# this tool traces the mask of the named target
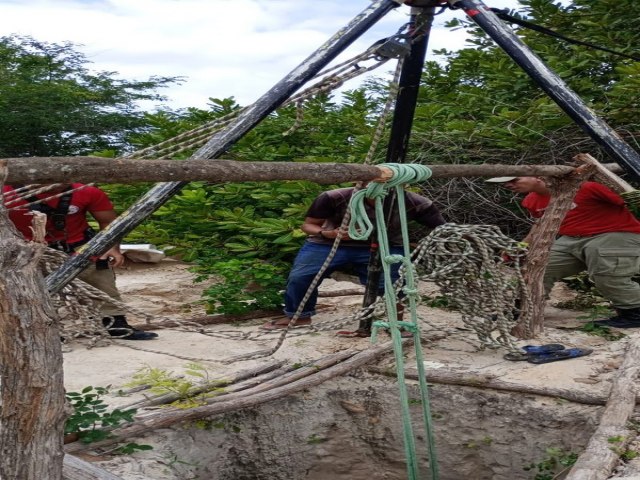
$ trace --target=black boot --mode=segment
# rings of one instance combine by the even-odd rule
[[[121,315],[115,315],[112,317],[104,317],[102,321],[108,332],[111,336],[118,337],[124,340],[150,340],[158,337],[158,334],[151,332],[141,331],[130,326],[127,321],[125,316]]]
[[[605,320],[596,321],[592,322],[596,325],[617,328],[640,328],[640,308],[632,308],[630,309],[616,309],[618,314],[618,315]]]

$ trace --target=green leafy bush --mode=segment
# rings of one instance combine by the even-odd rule
[[[207,304],[207,313],[216,313],[239,314],[258,309],[276,309],[282,304],[282,290],[285,284],[288,265],[284,263],[270,263],[260,260],[232,259],[230,260],[217,262],[206,268],[202,267],[195,269],[200,272],[208,270],[223,277],[224,281],[213,285],[204,290],[203,295]],[[206,278],[210,275],[201,275],[199,279]]]
[[[110,437],[109,427],[115,427],[127,422],[132,422],[137,409],[122,410],[117,408],[108,413],[108,406],[101,398],[108,393],[108,388],[88,386],[80,392],[66,392],[66,398],[73,408],[74,413],[66,419],[64,434],[77,434],[80,440],[85,443],[90,443],[100,441]],[[138,450],[150,450],[152,446],[129,443],[115,450],[119,453],[128,454]]]

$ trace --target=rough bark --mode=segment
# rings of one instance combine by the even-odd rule
[[[208,405],[185,410],[173,409],[167,409],[138,416],[133,424],[112,431],[113,438],[87,445],[76,442],[66,445],[66,451],[71,453],[105,447],[119,442],[126,438],[139,436],[160,428],[166,428],[176,424],[206,418],[225,413],[253,407],[271,401],[288,396],[320,384],[334,377],[343,375],[370,362],[387,353],[393,349],[393,342],[388,342],[357,353],[345,361],[326,369],[318,370],[313,366],[314,373],[305,377],[295,380],[290,383],[265,390],[265,385],[250,392],[246,390],[240,398],[226,399]]]
[[[611,473],[619,458],[635,435],[632,430],[627,427],[627,423],[634,411],[637,393],[636,381],[640,372],[640,340],[635,339],[631,341],[624,360],[613,383],[610,396],[597,428],[586,448],[581,454],[571,470],[565,480],[604,480],[610,477]]]
[[[38,267],[41,250],[36,246],[26,243],[17,233],[8,219],[5,208],[0,201],[0,298],[0,450],[2,458],[0,462],[0,478],[27,480],[62,479],[63,447],[63,428],[65,417],[61,343],[55,320],[55,314],[45,289],[43,277]],[[0,161],[0,188],[6,176],[6,162]]]
[[[93,157],[29,157],[29,158],[8,158],[10,170],[7,182],[11,184],[89,182],[112,183],[159,182],[170,181],[195,181],[228,182],[307,179],[322,184],[329,184],[360,180],[371,180],[380,176],[382,172],[378,167],[356,164],[279,162],[241,162],[226,160],[189,160],[185,161],[112,159]],[[521,176],[555,176],[570,173],[575,168],[568,166],[522,165],[436,165],[430,166],[434,177],[484,176],[488,177],[508,175]],[[616,172],[623,171],[617,164],[608,164],[604,166]]]
[[[544,306],[546,299],[543,283],[544,274],[550,255],[550,251],[563,219],[570,208],[574,198],[580,186],[592,171],[591,167],[583,166],[578,168],[570,175],[557,179],[549,179],[546,183],[551,192],[551,199],[543,217],[534,225],[529,236],[530,241],[524,271],[524,280],[530,294],[522,299],[521,309],[525,312],[530,312],[530,329],[525,328],[524,322],[520,323],[513,328],[511,333],[519,339],[529,339],[534,338],[544,330]]]

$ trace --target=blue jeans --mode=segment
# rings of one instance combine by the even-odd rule
[[[306,241],[300,250],[295,260],[287,282],[284,300],[285,304],[284,314],[291,318],[297,310],[310,285],[326,259],[332,247],[331,245],[314,243]],[[340,246],[330,264],[323,274],[322,279],[326,278],[331,275],[334,271],[347,269],[356,273],[364,286],[367,280],[367,269],[370,253],[369,248],[365,246]],[[308,318],[315,314],[315,307],[317,302],[318,288],[316,287],[309,298],[299,318]],[[399,277],[399,272],[400,263],[391,264],[391,276],[394,283]],[[379,295],[384,293],[384,278],[381,274],[378,290]],[[402,247],[391,247],[391,254],[402,254]]]

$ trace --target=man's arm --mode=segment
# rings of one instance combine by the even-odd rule
[[[106,210],[104,211],[92,211],[91,214],[98,223],[100,231],[104,229],[118,217],[114,210]],[[121,253],[119,244],[117,244],[100,256],[100,259],[108,259],[110,256],[113,260],[110,264],[113,268],[123,266],[125,262],[125,256]]]
[[[321,237],[327,239],[333,239],[337,238],[338,233],[339,229],[338,228],[330,230],[323,230],[322,227],[326,220],[324,219],[310,217],[306,217],[301,227],[301,230],[308,235],[312,236]],[[343,240],[349,240],[350,238],[345,230],[342,237]]]

